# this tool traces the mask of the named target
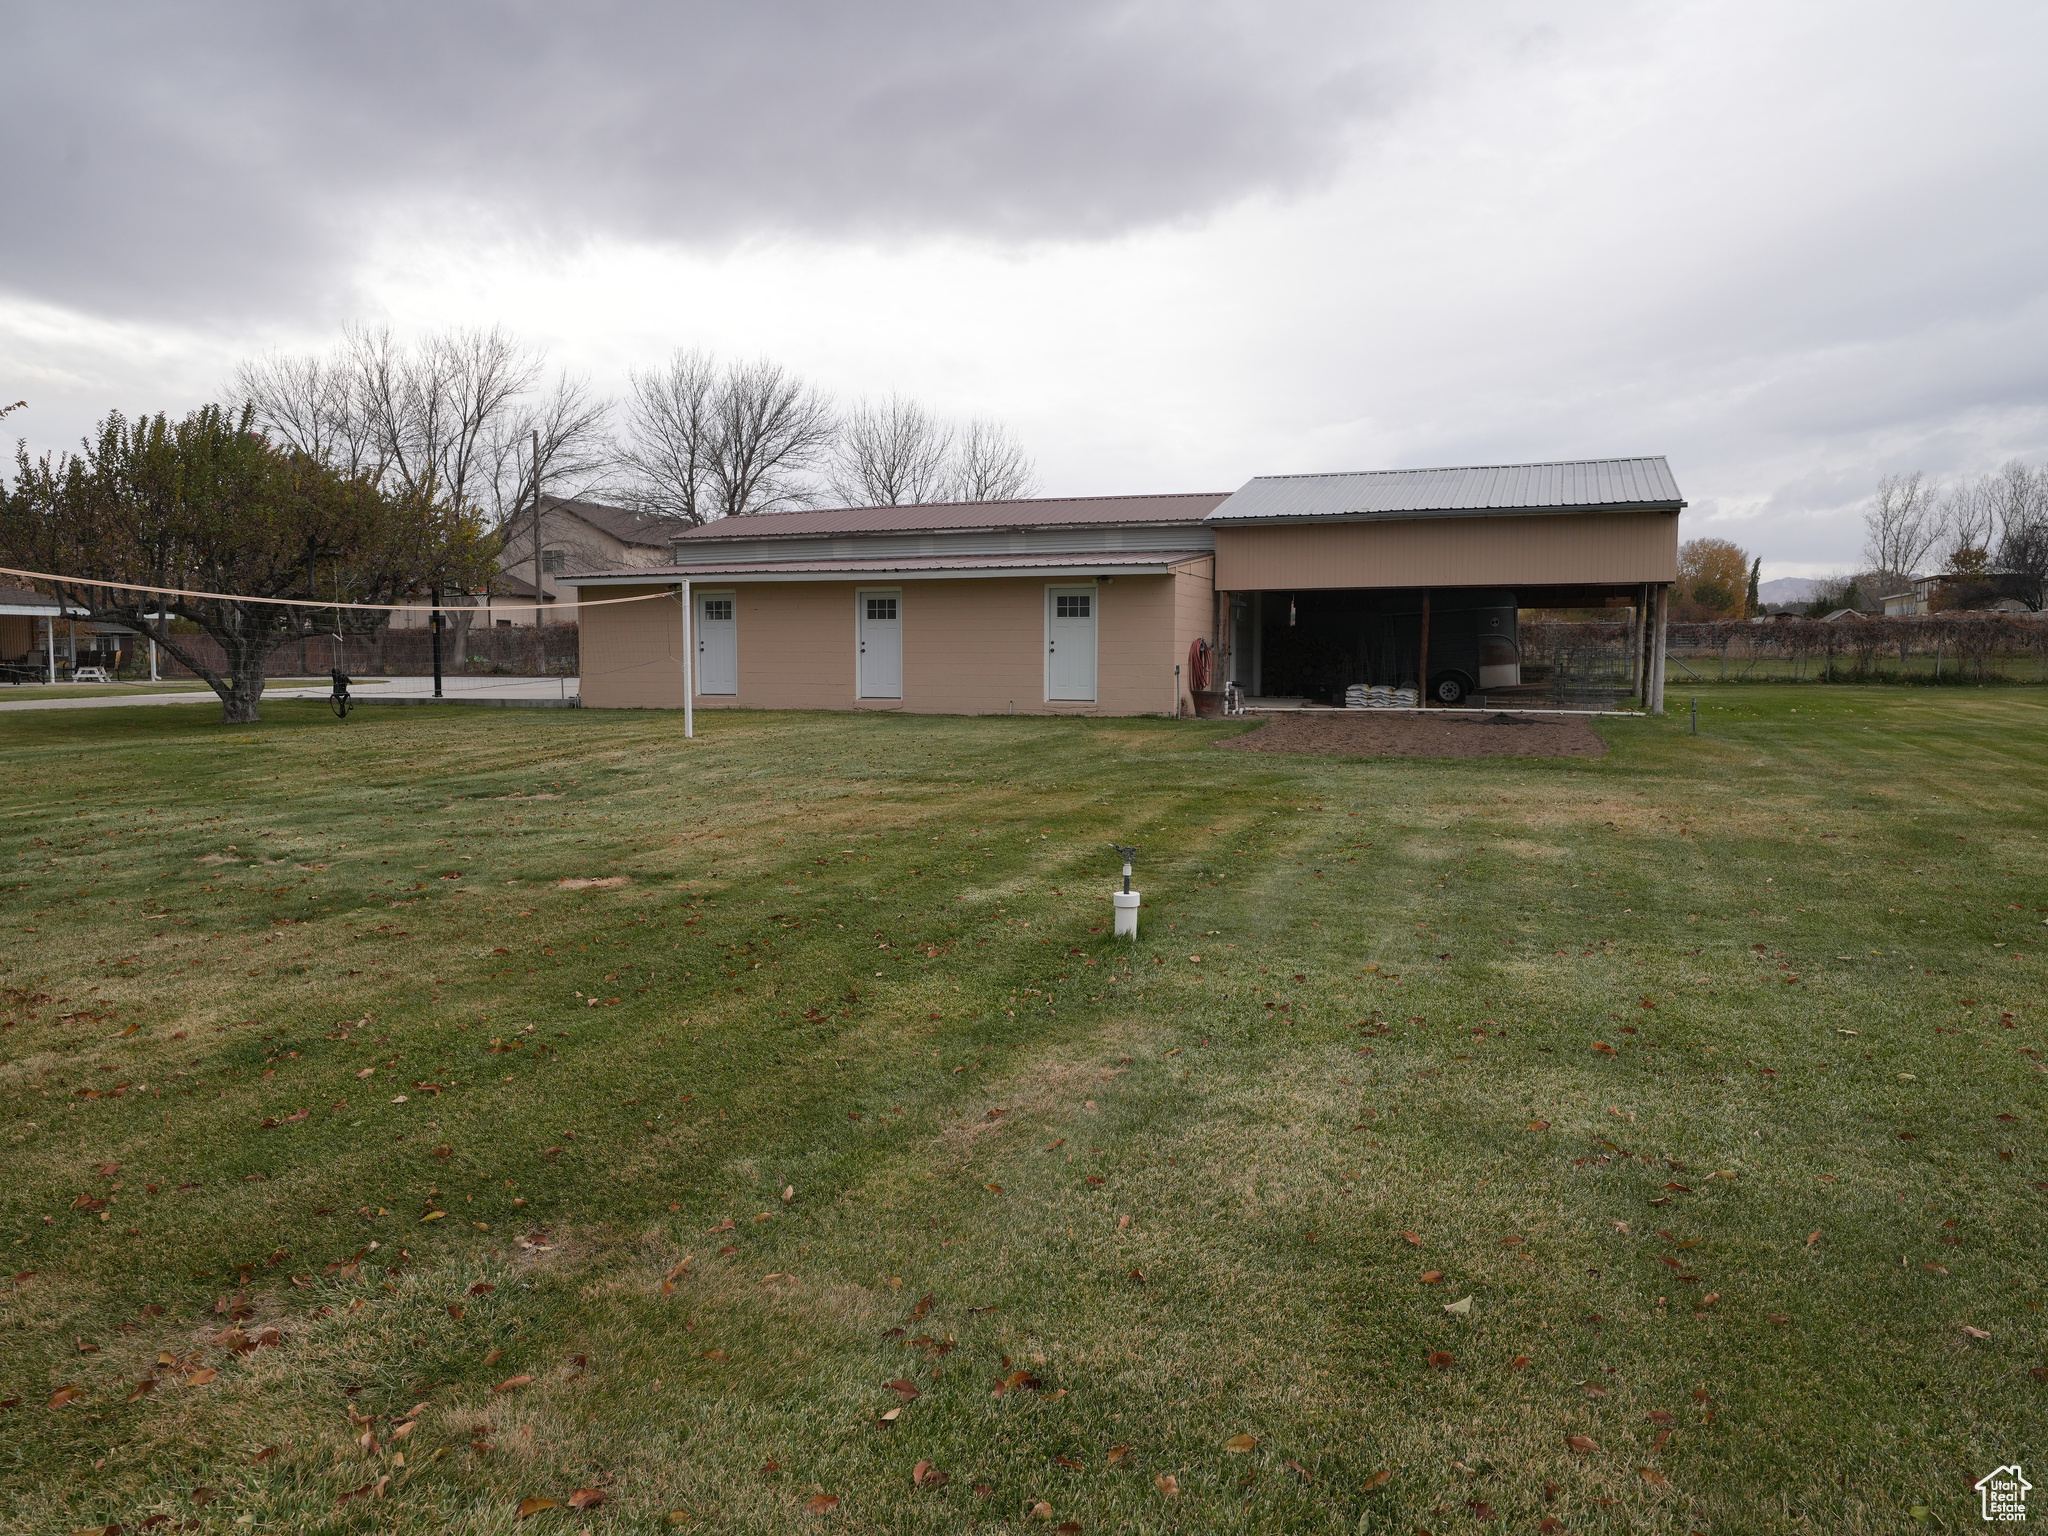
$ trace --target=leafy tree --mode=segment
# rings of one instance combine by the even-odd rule
[[[1760,572],[1761,560],[1758,556],[1752,564],[1748,580],[1745,601],[1745,611],[1748,616],[1754,616],[1761,612],[1760,591]]]
[[[57,579],[38,583],[97,619],[144,633],[207,682],[222,699],[224,723],[256,721],[268,655],[283,643],[331,631],[330,622],[363,632],[385,622],[382,613],[291,606],[248,599],[388,603],[479,580],[488,565],[480,515],[440,496],[431,477],[415,487],[381,488],[371,472],[346,473],[254,429],[252,413],[208,406],[174,422],[162,414],[133,421],[110,413],[77,455],[33,460],[18,446],[14,487],[0,487],[0,562],[69,577],[225,594],[221,596],[159,595]],[[219,645],[219,659],[170,626],[173,619],[188,620]]]
[[[1746,551],[1726,539],[1705,538],[1688,541],[1679,549],[1676,617],[1687,620],[1742,616],[1750,559]]]

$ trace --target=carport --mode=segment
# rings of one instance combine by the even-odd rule
[[[1342,704],[1348,690],[1416,688],[1430,705],[1555,703],[1521,675],[1517,613],[1529,610],[1630,609],[1629,698],[1650,712],[1661,712],[1669,587],[1676,578],[1679,512],[1685,504],[1664,458],[1654,457],[1476,467],[1258,477],[1227,499],[1204,520],[1215,536],[1218,676],[1241,689],[1249,703]]]

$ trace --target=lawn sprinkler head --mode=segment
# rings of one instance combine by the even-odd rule
[[[1122,890],[1113,894],[1112,899],[1115,910],[1114,935],[1135,938],[1137,933],[1137,916],[1141,896],[1131,890],[1132,862],[1139,850],[1136,846],[1112,844],[1112,848],[1122,857]]]

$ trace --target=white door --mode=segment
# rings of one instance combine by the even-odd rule
[[[737,695],[737,631],[734,594],[700,594],[697,599],[697,691],[703,695]]]
[[[900,594],[896,591],[857,591],[857,676],[859,698],[901,699],[902,656]]]
[[[1096,698],[1096,617],[1097,591],[1093,587],[1047,588],[1047,696],[1049,700],[1092,701]]]

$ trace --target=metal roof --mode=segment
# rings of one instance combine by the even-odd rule
[[[1104,571],[1119,574],[1162,573],[1178,563],[1214,557],[1209,550],[1027,553],[974,556],[918,556],[752,562],[707,562],[565,574],[556,579],[566,585],[653,585],[685,579],[707,582],[768,577],[799,579],[862,580],[880,576],[1021,576],[1039,573]]]
[[[1655,457],[1506,465],[1255,477],[1220,505],[1207,519],[1211,524],[1349,518],[1500,515],[1509,513],[1678,509],[1685,505],[1665,458]]]
[[[677,543],[685,544],[734,538],[748,539],[890,532],[930,532],[984,529],[1176,522],[1197,523],[1228,499],[1228,493],[1214,493],[1031,499],[1003,501],[936,503],[764,513],[721,519],[678,535]]]

